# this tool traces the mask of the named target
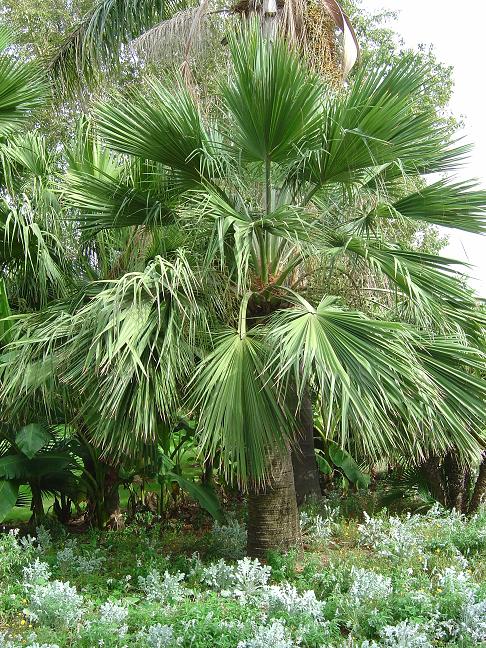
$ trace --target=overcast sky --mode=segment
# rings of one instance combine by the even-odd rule
[[[465,124],[465,135],[475,146],[470,162],[460,173],[463,178],[478,178],[486,190],[486,90],[485,86],[486,0],[464,0],[460,3],[455,0],[362,0],[363,7],[368,10],[387,9],[400,11],[399,19],[390,24],[403,38],[406,45],[415,46],[421,43],[432,44],[439,60],[454,67],[455,88],[451,107],[454,114],[463,117]],[[469,272],[474,278],[471,283],[482,297],[486,297],[486,236],[452,232],[449,237],[450,243],[444,254],[451,257],[467,261],[474,266]]]

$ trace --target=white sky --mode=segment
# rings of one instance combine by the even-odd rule
[[[406,46],[415,46],[421,43],[433,45],[438,60],[454,67],[455,88],[451,105],[452,113],[464,118],[466,141],[474,143],[475,147],[469,163],[461,170],[460,176],[467,179],[477,178],[486,190],[486,89],[485,85],[486,35],[485,31],[486,17],[486,0],[465,0],[458,4],[457,0],[362,0],[362,5],[366,10],[388,9],[401,12],[397,20],[389,25],[403,37]],[[444,250],[443,255],[466,261],[474,266],[468,272],[474,279],[470,282],[482,297],[486,297],[486,237],[467,233],[457,233],[449,230],[450,245]]]

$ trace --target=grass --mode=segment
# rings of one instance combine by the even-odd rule
[[[60,526],[40,530],[38,539],[21,545],[11,536],[0,536],[0,632],[8,632],[10,645],[4,637],[0,646],[106,646],[117,648],[125,646],[158,647],[279,648],[337,646],[368,648],[377,646],[426,648],[434,646],[472,647],[486,644],[486,511],[469,520],[437,510],[425,515],[394,517],[384,513],[360,521],[342,517],[337,509],[312,505],[303,516],[304,551],[269,555],[266,565],[244,559],[245,528],[236,521],[203,534],[175,521],[162,527],[148,514],[140,517],[124,530],[71,536]]]

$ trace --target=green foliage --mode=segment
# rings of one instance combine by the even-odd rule
[[[118,648],[130,642],[146,648],[165,637],[170,646],[208,646],[216,643],[226,648],[233,648],[265,636],[269,647],[282,636],[290,647],[315,648],[322,645],[343,648],[343,632],[347,642],[357,645],[389,646],[387,637],[401,638],[402,645],[472,648],[484,642],[484,619],[485,591],[481,584],[485,571],[484,512],[471,520],[436,508],[426,515],[391,517],[386,513],[354,523],[335,513],[336,525],[321,551],[270,555],[267,566],[246,559],[233,562],[199,557],[214,549],[211,535],[185,537],[187,555],[164,555],[175,547],[173,532],[132,527],[124,531],[65,535],[42,545],[7,534],[0,535],[0,611],[11,633],[21,635],[13,640],[15,648],[34,632],[37,641],[64,646],[90,646],[101,637],[110,648]],[[148,600],[145,591],[149,583],[155,600]],[[476,544],[483,533],[483,545]],[[224,581],[223,571],[232,577]],[[217,581],[226,583],[222,591]]]
[[[115,67],[119,63],[122,46],[128,44],[131,40],[162,20],[167,19],[177,11],[186,8],[187,4],[176,0],[126,0],[102,0],[93,3],[56,52],[51,64],[56,75],[68,90],[78,89],[78,79],[81,75],[87,83],[97,78],[102,65],[110,64]]]
[[[189,494],[192,498],[215,519],[221,521],[224,519],[224,514],[220,506],[217,495],[208,487],[196,483],[180,475],[173,473],[169,473],[165,476],[171,480],[177,482],[181,488]]]
[[[478,457],[484,425],[482,380],[471,378],[461,394],[465,374],[484,365],[483,353],[473,348],[484,323],[473,294],[465,288],[452,260],[404,248],[393,239],[394,228],[427,210],[427,221],[479,231],[484,225],[483,194],[469,184],[442,182],[419,196],[423,173],[453,172],[466,153],[437,122],[435,110],[421,99],[430,78],[430,64],[406,58],[392,66],[361,70],[347,88],[339,92],[317,82],[301,60],[279,40],[270,45],[255,26],[238,29],[230,38],[232,75],[217,98],[222,111],[210,120],[188,91],[155,82],[99,105],[94,125],[82,119],[61,198],[70,222],[83,228],[83,240],[74,236],[70,243],[80,261],[76,291],[67,289],[70,299],[21,318],[3,362],[2,398],[17,415],[34,397],[51,415],[84,418],[90,439],[114,457],[137,456],[145,444],[155,444],[161,424],[170,428],[183,412],[198,420],[196,434],[204,455],[221,462],[227,478],[264,480],[269,450],[284,447],[295,430],[288,391],[315,385],[328,436],[344,446],[356,435],[356,445],[370,458],[411,447],[416,458],[433,446],[444,452],[454,442],[464,456]],[[386,319],[356,311],[329,291],[335,272],[349,273],[356,266],[375,288],[386,293]],[[454,351],[445,363],[454,365],[453,380],[427,359],[440,332]],[[310,276],[322,277],[311,287]],[[473,423],[466,432],[465,417]]]
[[[25,122],[31,111],[40,105],[45,94],[45,87],[41,73],[35,65],[16,60],[13,56],[6,53],[8,46],[11,45],[12,39],[10,32],[3,25],[0,30],[0,135],[4,137],[10,134]]]
[[[349,481],[358,488],[367,488],[370,483],[370,476],[362,472],[356,462],[349,453],[331,440],[328,444],[328,450],[329,456],[335,466],[341,470]]]
[[[277,40],[270,56],[268,45],[258,34],[258,28],[254,27],[243,39],[239,33],[231,37],[230,44],[234,70],[229,83],[222,90],[222,97],[234,120],[233,145],[237,147],[246,159],[254,161],[286,163],[293,155],[294,149],[301,145],[308,146],[310,140],[317,135],[319,124],[319,100],[323,89],[318,79],[307,71],[300,61],[297,53],[289,53],[285,41]]]
[[[265,362],[265,348],[251,333],[244,335],[232,329],[220,335],[214,351],[206,357],[195,375],[191,398],[200,411],[201,446],[209,456],[215,456],[217,452],[221,453],[223,468],[227,476],[231,478],[231,472],[236,468],[240,476],[251,475],[258,477],[264,474],[266,449],[274,442],[282,449],[282,443],[288,434],[286,422],[273,392],[262,378]]]
[[[73,471],[77,466],[68,444],[65,440],[57,439],[42,425],[33,423],[23,427],[15,434],[3,432],[1,437],[0,458],[0,481],[2,485],[0,503],[2,510],[2,519],[4,519],[16,503],[25,505],[29,500],[24,497],[19,498],[19,485],[29,485],[32,497],[31,507],[34,517],[39,517],[43,515],[42,493],[73,493],[75,489],[76,478]]]
[[[32,423],[20,429],[15,438],[15,443],[18,448],[28,459],[32,459],[36,453],[47,444],[51,440],[51,436],[44,427],[38,424]]]
[[[17,500],[19,487],[17,484],[7,479],[0,479],[0,523],[4,520],[14,506]]]
[[[1,279],[0,284],[0,339],[8,343],[9,337],[9,330],[11,326],[11,322],[5,318],[9,318],[11,314],[10,306],[8,301],[8,297],[6,292],[5,283],[3,279]]]

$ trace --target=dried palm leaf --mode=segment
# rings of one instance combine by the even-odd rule
[[[343,77],[346,78],[358,59],[359,53],[359,46],[355,32],[349,19],[338,2],[335,0],[321,0],[337,26],[343,32]]]
[[[302,51],[313,67],[323,75],[338,82],[345,78],[357,60],[359,51],[357,40],[349,19],[335,0],[276,0],[275,4],[279,31],[287,36],[290,42]],[[191,64],[207,52],[214,45],[217,29],[222,27],[222,22],[213,19],[224,14],[225,20],[232,15],[248,18],[256,13],[264,17],[265,7],[262,0],[243,0],[225,9],[210,6],[210,0],[202,0],[198,6],[177,13],[171,18],[160,23],[133,41],[132,46],[138,54],[143,54],[147,60],[158,61],[182,61],[181,71],[189,86],[192,82]],[[343,33],[343,50],[340,54],[335,31],[337,26]]]

